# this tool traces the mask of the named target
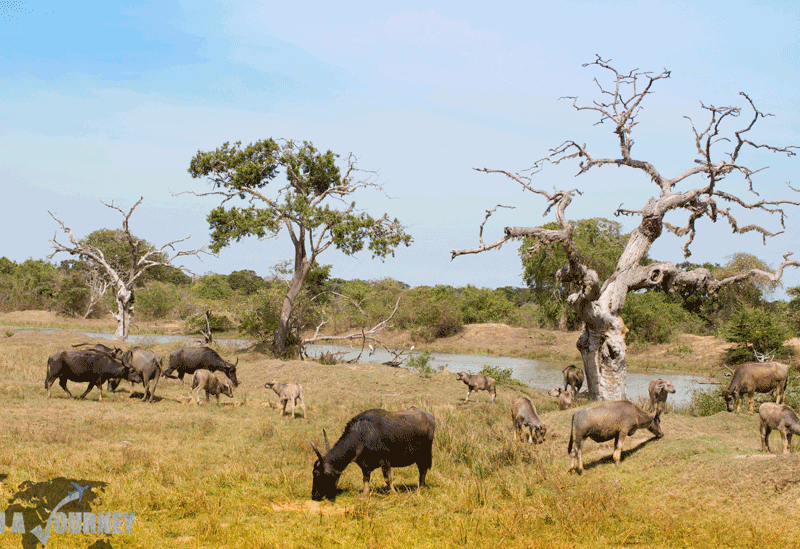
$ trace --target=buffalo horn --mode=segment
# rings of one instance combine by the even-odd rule
[[[323,432],[325,443],[326,449],[326,453],[330,452],[330,447],[326,431],[323,428]]]
[[[315,445],[313,441],[311,441],[311,444],[312,448],[320,460],[324,458],[323,457],[320,452]]]

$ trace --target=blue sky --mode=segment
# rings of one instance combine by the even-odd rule
[[[486,240],[496,240],[506,225],[542,225],[545,203],[502,176],[474,172],[475,166],[521,171],[568,138],[587,144],[597,157],[615,155],[613,135],[590,114],[577,112],[559,97],[573,94],[591,101],[603,72],[580,66],[601,54],[622,71],[670,69],[673,77],[657,84],[637,127],[634,157],[652,162],[664,174],[676,174],[692,166],[695,156],[688,115],[700,125],[706,121],[700,104],[745,106],[738,93],[745,90],[761,110],[776,115],[760,122],[754,137],[776,145],[800,144],[800,4],[791,1],[727,2],[563,2],[499,3],[470,7],[461,2],[385,4],[368,3],[162,2],[0,1],[0,174],[7,206],[0,218],[1,254],[17,261],[48,256],[57,225],[47,212],[55,212],[81,238],[95,229],[120,227],[121,214],[102,205],[100,199],[126,209],[145,196],[130,222],[134,233],[157,245],[191,235],[189,246],[198,248],[208,241],[207,213],[217,202],[176,192],[210,190],[210,185],[187,175],[190,159],[199,150],[213,150],[226,141],[250,142],[268,137],[310,140],[320,149],[359,156],[359,167],[378,171],[390,199],[374,192],[355,197],[360,207],[377,216],[386,212],[406,223],[416,242],[383,263],[365,253],[349,258],[328,250],[319,260],[334,264],[333,277],[372,279],[390,277],[415,285],[449,284],[494,287],[523,284],[516,246],[450,261],[450,250],[474,247],[485,210],[499,204],[517,206],[497,214],[487,225]],[[540,188],[580,188],[583,192],[567,210],[570,218],[610,217],[620,203],[637,210],[657,189],[642,174],[618,169],[595,170],[576,179],[577,165],[544,170],[534,181]],[[800,208],[790,209],[786,232],[763,245],[757,235],[734,236],[726,225],[702,222],[691,260],[724,263],[728,255],[744,249],[776,266],[783,253],[796,250]],[[268,276],[273,265],[292,256],[285,239],[235,243],[215,257],[185,263],[197,274],[249,269]],[[756,177],[757,188],[763,198],[793,198],[785,183],[800,187],[800,160],[757,151],[746,156],[749,167],[770,167]],[[666,234],[652,248],[651,258],[681,262],[681,240]],[[762,223],[779,231],[778,219],[741,213],[739,223]],[[800,269],[785,273],[785,286],[800,285]],[[741,181],[731,178],[731,192],[745,194]],[[633,227],[633,219],[621,219],[627,231]]]

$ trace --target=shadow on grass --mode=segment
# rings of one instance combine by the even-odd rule
[[[625,461],[630,455],[642,449],[647,445],[660,439],[652,437],[641,442],[637,445],[621,452],[621,462]],[[612,453],[589,464],[584,463],[584,470],[589,470],[600,465],[607,464],[614,464],[613,455],[613,448]]]
[[[12,525],[6,525],[6,532],[13,532],[13,520],[15,513],[21,513],[24,523],[24,533],[21,540],[23,549],[35,549],[41,542],[40,537],[44,536],[45,547],[49,536],[54,531],[51,516],[57,509],[59,513],[89,513],[99,498],[98,492],[103,490],[107,484],[104,482],[62,477],[58,477],[51,480],[39,482],[26,481],[19,485],[18,491],[10,497],[6,515],[7,520],[12,519]],[[105,540],[99,540],[88,547],[95,549],[104,549],[113,547]]]

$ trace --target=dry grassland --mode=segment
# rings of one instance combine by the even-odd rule
[[[311,362],[271,360],[252,352],[219,349],[224,358],[239,360],[240,387],[221,406],[188,404],[187,389],[173,379],[160,381],[153,405],[128,397],[128,383],[99,403],[96,389],[83,401],[69,399],[56,384],[48,401],[43,385],[48,354],[88,339],[70,332],[47,334],[20,331],[0,335],[0,474],[7,532],[0,534],[0,547],[35,547],[34,536],[10,533],[13,512],[22,512],[27,530],[43,523],[74,483],[91,486],[83,500],[65,505],[64,511],[136,513],[131,534],[52,534],[47,547],[184,547],[188,548],[329,547],[523,547],[793,547],[800,536],[800,455],[767,455],[760,452],[757,417],[724,413],[702,418],[670,413],[661,420],[666,437],[654,442],[646,430],[631,437],[619,468],[611,462],[612,443],[584,445],[585,475],[570,474],[566,450],[572,410],[558,411],[552,399],[528,388],[498,387],[498,404],[463,402],[464,387],[452,374],[442,373],[426,378],[407,370],[375,365],[321,365]],[[402,409],[412,405],[434,412],[437,423],[430,488],[418,492],[416,467],[394,470],[399,495],[386,494],[379,470],[373,473],[373,495],[360,499],[361,471],[352,464],[339,480],[342,492],[335,502],[311,502],[312,439],[321,446],[324,428],[334,443],[349,418],[367,408]],[[535,447],[513,442],[508,402],[519,392],[530,395],[549,428],[545,443]],[[308,419],[280,417],[275,394],[262,386],[269,379],[299,381],[305,388]],[[165,357],[178,345],[150,346]],[[778,435],[773,434],[773,448],[779,448]]]

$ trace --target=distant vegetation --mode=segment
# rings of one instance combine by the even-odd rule
[[[290,342],[296,345],[299,337],[322,324],[322,333],[344,333],[372,327],[390,315],[399,297],[399,307],[391,322],[395,328],[409,330],[412,341],[418,344],[457,334],[464,324],[494,322],[515,326],[554,329],[564,326],[567,309],[556,306],[566,295],[547,294],[533,288],[501,288],[455,287],[442,285],[413,287],[391,278],[367,281],[331,278],[329,265],[315,265],[298,299],[291,321],[292,331]],[[670,342],[680,332],[723,337],[739,345],[727,353],[725,360],[729,365],[753,359],[753,350],[785,359],[790,350],[783,341],[800,334],[800,287],[788,289],[789,301],[768,301],[770,288],[753,281],[730,287],[713,296],[654,291],[629,294],[622,316],[629,331],[627,342],[633,345]],[[136,320],[179,320],[190,334],[205,328],[205,311],[212,310],[210,320],[212,331],[253,338],[268,343],[274,332],[285,291],[286,264],[278,264],[270,276],[263,277],[248,269],[227,274],[210,273],[192,278],[170,268],[154,269],[135,290]],[[0,260],[0,312],[35,309],[54,310],[66,316],[83,317],[89,309],[91,292],[86,264],[72,259],[56,264],[43,260],[29,259],[19,264],[2,256]],[[735,254],[726,265],[704,265],[720,277],[759,261],[749,254]],[[89,313],[90,318],[106,314],[114,304],[108,291]],[[568,319],[565,325],[574,330],[579,327]]]

